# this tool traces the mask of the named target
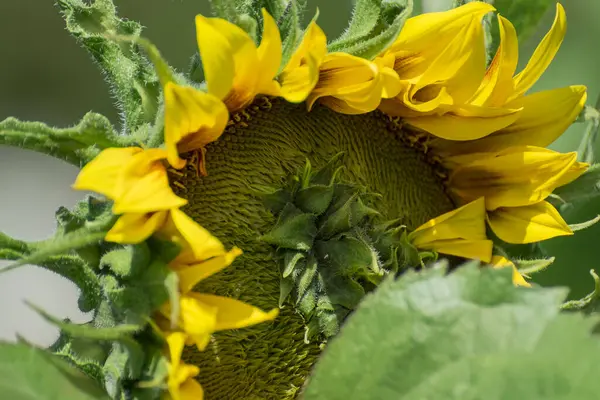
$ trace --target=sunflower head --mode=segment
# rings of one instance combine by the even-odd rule
[[[577,227],[567,224],[556,207],[556,190],[568,191],[590,167],[575,152],[563,154],[546,148],[581,114],[586,98],[585,86],[573,86],[535,93],[528,92],[554,57],[566,31],[565,12],[558,3],[555,22],[523,70],[517,73],[517,31],[508,19],[497,14],[499,45],[491,50],[485,39],[493,6],[477,0],[445,12],[408,17],[412,9],[397,2],[358,1],[350,26],[339,39],[329,42],[316,20],[301,26],[297,1],[281,2],[217,2],[218,17],[195,16],[196,38],[205,82],[172,70],[155,47],[117,18],[108,0],[87,4],[74,0],[60,0],[71,28],[115,75],[125,74],[124,62],[105,58],[116,51],[135,67],[134,81],[117,80],[137,93],[137,103],[126,102],[138,117],[129,117],[125,132],[136,137],[128,141],[107,133],[92,149],[72,151],[84,165],[73,187],[98,193],[103,212],[58,215],[62,227],[52,245],[31,256],[51,266],[50,260],[69,260],[86,266],[85,273],[63,272],[81,286],[86,310],[95,312],[85,337],[109,341],[94,377],[117,399],[144,394],[148,400],[167,394],[173,399],[297,399],[322,350],[371,291],[409,270],[423,270],[442,257],[454,264],[471,259],[499,269],[511,267],[514,285],[530,287],[521,268],[525,261],[512,258],[504,248],[572,234]],[[71,350],[71,336],[53,347],[61,355]],[[69,335],[80,331],[64,324]],[[88,17],[97,22],[91,30]]]

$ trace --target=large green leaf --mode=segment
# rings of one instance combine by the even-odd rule
[[[533,288],[517,288],[512,285],[510,269],[481,269],[475,264],[469,264],[446,276],[446,268],[440,266],[420,273],[408,273],[396,280],[390,279],[365,299],[343,327],[340,333],[328,346],[316,367],[303,399],[354,399],[395,399],[412,400],[433,399],[456,400],[537,399],[597,399],[600,395],[600,383],[596,378],[599,373],[600,341],[590,333],[598,321],[578,314],[559,313],[559,306],[566,293],[561,289]]]
[[[108,395],[91,379],[71,366],[59,357],[50,354],[43,350],[23,344],[0,343],[0,398],[9,400],[61,400],[65,399],[82,400],[109,400]]]
[[[345,32],[340,37],[329,44],[328,51],[333,52],[340,51],[368,59],[372,59],[393,43],[399,34],[406,20],[412,12],[412,0],[357,0],[349,26]]]

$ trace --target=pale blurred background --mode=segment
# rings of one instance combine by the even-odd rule
[[[119,125],[119,116],[113,107],[108,88],[88,55],[67,33],[62,20],[52,0],[0,1],[0,53],[3,61],[0,65],[0,119],[12,116],[25,120],[37,120],[58,126],[74,125],[87,111],[93,110],[109,117],[115,125]],[[69,189],[78,171],[75,167],[41,154],[0,146],[0,230],[14,237],[27,240],[38,240],[50,236],[54,229],[54,212],[60,205],[71,207],[83,195]],[[58,332],[22,303],[26,299],[58,317],[68,317],[76,321],[84,321],[87,317],[77,310],[77,290],[72,284],[49,272],[33,267],[24,267],[0,276],[0,339],[14,340],[16,332],[34,343],[45,345],[51,344]],[[567,0],[563,2],[567,12],[569,25],[567,37],[556,59],[533,90],[539,90],[575,84],[586,84],[589,89],[589,103],[593,103],[600,92],[600,25],[597,21],[600,11],[600,0]],[[173,66],[185,70],[195,49],[194,14],[209,12],[208,0],[115,0],[121,16],[140,21],[146,26],[145,35],[157,45]],[[548,286],[565,281],[572,289],[572,296],[579,297],[591,290],[593,286],[587,271],[597,266],[595,260],[600,226],[576,234],[575,238],[557,239],[548,242],[546,246],[551,254],[557,256],[557,262],[548,270],[536,277],[537,282]],[[319,22],[330,38],[339,35],[345,27],[351,12],[351,0],[309,0],[310,8],[306,14],[312,16],[316,7],[320,10]],[[521,63],[525,62],[552,22],[554,11],[553,6],[541,23],[537,34],[521,46]],[[569,151],[577,149],[583,126],[578,124],[553,145],[556,150]],[[427,11],[447,9],[452,0],[425,0],[416,7]],[[568,222],[578,222],[600,214],[600,204],[590,204]]]

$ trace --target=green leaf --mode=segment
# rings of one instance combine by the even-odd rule
[[[127,337],[139,331],[140,327],[137,325],[120,325],[113,327],[105,327],[107,328],[95,327],[91,323],[77,324],[66,322],[52,316],[42,309],[35,305],[28,303],[28,305],[47,321],[58,327],[64,332],[70,336],[79,338],[108,341],[119,340]]]
[[[28,255],[20,259],[16,262],[4,268],[0,272],[5,272],[23,265],[30,264],[35,264],[42,265],[45,261],[54,256],[61,255],[73,250],[97,243],[103,240],[109,229],[98,231],[92,230],[80,229],[78,231],[54,238],[48,241],[43,242],[38,246]]]
[[[584,222],[580,223],[573,224],[569,224],[569,228],[574,232],[575,232],[586,229],[594,225],[600,221],[600,215],[597,215],[596,217]]]
[[[114,35],[140,37],[142,26],[136,22],[119,18],[116,13],[116,8],[112,0],[95,0],[91,1],[75,0],[58,0],[57,4],[61,10],[66,22],[67,30],[77,38],[90,53],[105,75],[111,87],[119,108],[124,116],[124,132],[131,132],[141,125],[154,121],[158,107],[158,99],[160,92],[160,84],[152,66],[142,54],[137,45],[132,43],[117,42],[108,38]]]
[[[598,135],[600,132],[600,96],[598,96],[595,106],[586,106],[582,112],[581,115],[588,124],[585,130],[577,152],[577,160],[580,162],[593,163],[595,160],[594,150]]]
[[[109,400],[108,396],[93,380],[74,368],[58,356],[54,356],[43,350],[23,344],[0,343],[0,391],[3,399],[18,400],[55,400],[59,399],[94,400]]]
[[[565,302],[561,307],[562,310],[569,311],[583,311],[587,313],[597,312],[600,308],[600,278],[593,269],[589,271],[594,281],[594,290],[589,294],[583,298],[579,300],[573,300]]]
[[[345,237],[324,241],[316,241],[315,248],[319,258],[326,261],[330,268],[333,268],[337,274],[348,276],[364,276],[369,272],[378,271],[377,256],[373,249],[363,241],[354,237]]]
[[[312,185],[306,188],[300,189],[297,193],[295,199],[295,204],[303,211],[317,215],[319,215],[326,211],[332,200],[334,191],[333,186],[317,185]]]
[[[58,228],[54,237],[40,242],[27,244],[27,250],[18,261],[4,268],[0,272],[5,272],[26,264],[35,264],[43,267],[60,264],[62,256],[66,257],[71,256],[78,250],[82,250],[78,255],[83,262],[95,266],[99,263],[99,252],[89,248],[101,243],[116,219],[111,210],[110,203],[99,201],[92,196],[77,205],[72,213],[61,209],[57,212]],[[71,277],[66,270],[64,276],[59,268],[56,272],[71,280]],[[79,261],[71,257],[71,266],[78,265]],[[69,271],[74,271],[73,267]]]
[[[367,59],[372,59],[382,52],[394,42],[399,34],[406,20],[412,12],[413,5],[412,0],[357,0],[350,25],[342,36],[329,44],[327,49],[331,52],[341,51]]]
[[[100,261],[100,267],[109,269],[115,274],[121,277],[131,278],[139,274],[147,267],[150,262],[151,256],[149,248],[147,244],[143,242],[139,244],[123,246],[123,247],[112,250],[103,255]]]
[[[555,257],[551,257],[549,258],[537,259],[513,260],[513,261],[520,273],[525,275],[534,274],[543,270],[550,266],[555,261]]]
[[[296,250],[309,250],[312,246],[313,241],[316,234],[315,219],[314,215],[305,213],[299,210],[291,204],[288,203],[282,211],[276,224],[272,230],[261,237],[261,240],[281,248]]]
[[[305,254],[301,252],[288,251],[284,253],[283,262],[284,267],[282,273],[282,278],[287,278],[293,271],[299,261],[305,257]]]
[[[300,27],[302,6],[299,6],[297,0],[289,0],[283,14],[278,19],[278,24],[282,40],[282,57],[280,70],[285,67],[296,49],[300,44],[303,37],[303,33]]]
[[[123,383],[128,380],[136,380],[140,378],[142,371],[144,360],[144,351],[141,345],[131,339],[113,343],[112,350],[105,363],[103,368],[105,385],[107,391],[113,399],[120,398],[126,394],[123,388]]]
[[[331,342],[317,364],[306,388],[304,399],[403,399],[410,400],[431,399],[464,400],[487,399],[595,399],[600,388],[600,382],[595,378],[600,372],[600,341],[592,335],[597,319],[559,312],[559,305],[566,295],[566,290],[549,288],[518,288],[513,285],[510,269],[481,268],[474,262],[447,274],[446,266],[442,265],[419,272],[407,272],[399,278],[386,280],[376,291],[368,295],[346,322],[340,333]]]
[[[0,144],[14,146],[47,154],[66,161],[78,167],[83,166],[97,155],[101,150],[111,147],[124,147],[134,145],[133,138],[118,135],[108,120],[102,115],[90,112],[84,116],[80,123],[71,128],[54,128],[39,122],[26,122],[10,117],[0,123]]]

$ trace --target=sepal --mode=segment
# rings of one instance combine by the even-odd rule
[[[327,49],[331,52],[342,52],[367,59],[372,59],[382,52],[396,40],[406,20],[412,12],[413,0],[357,0],[355,6],[352,19],[349,26],[342,36],[329,44]]]

